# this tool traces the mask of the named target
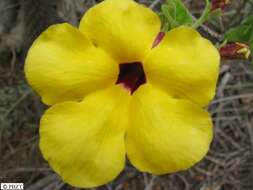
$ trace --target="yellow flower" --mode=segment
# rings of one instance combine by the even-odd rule
[[[106,0],[88,10],[82,19],[78,30],[67,23],[50,26],[34,43],[30,49],[26,60],[25,71],[28,82],[42,98],[43,102],[51,106],[42,117],[40,125],[40,147],[44,157],[50,165],[65,181],[74,186],[83,187],[95,187],[111,181],[124,169],[126,155],[133,165],[141,171],[159,175],[187,169],[203,158],[207,152],[212,138],[212,122],[208,112],[203,109],[214,96],[218,73],[220,54],[209,41],[201,37],[198,32],[189,27],[183,26],[169,31],[158,46],[152,48],[153,41],[160,30],[160,21],[156,14],[147,8],[130,0]]]

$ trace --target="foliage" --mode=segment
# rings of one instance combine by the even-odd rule
[[[161,17],[164,24],[163,29],[163,31],[167,31],[173,28],[177,27],[181,25],[192,25],[193,21],[192,17],[190,13],[181,0],[167,0],[165,4],[162,5],[161,10]]]
[[[234,42],[234,41],[238,42],[242,42],[246,43],[250,46],[252,53],[253,51],[253,15],[251,15],[244,19],[244,20],[241,25],[237,26],[233,28],[232,28],[225,33],[225,39],[229,42]]]

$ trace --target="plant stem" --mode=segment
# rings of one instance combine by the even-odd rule
[[[192,27],[196,29],[204,23],[208,18],[210,14],[211,10],[211,2],[210,4],[209,0],[204,0],[206,1],[206,5],[204,10],[201,16],[192,26]]]

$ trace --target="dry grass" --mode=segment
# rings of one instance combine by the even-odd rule
[[[219,83],[215,100],[210,104],[209,109],[215,124],[215,137],[208,155],[202,162],[187,171],[174,174],[156,177],[140,173],[129,164],[119,178],[112,183],[97,189],[130,190],[164,190],[249,190],[253,189],[253,73],[250,62],[238,60],[236,61],[224,61],[221,67]],[[38,148],[38,122],[45,108],[41,103],[37,95],[33,93],[24,80],[23,71],[23,61],[21,48],[26,41],[21,41],[25,25],[22,20],[16,15],[23,15],[18,11],[22,10],[16,1],[1,0],[0,6],[0,10],[4,10],[7,15],[8,21],[6,21],[0,16],[0,37],[0,156],[0,182],[24,182],[26,189],[33,190],[60,190],[75,189],[65,184],[55,175],[42,158]],[[211,31],[220,34],[227,29],[232,26],[238,25],[244,17],[252,11],[252,4],[248,1],[238,1],[234,0],[231,6],[224,15],[221,20],[214,20],[207,25]],[[57,11],[62,19],[77,25],[82,13],[96,2],[91,0],[64,0],[64,2],[57,5]],[[185,2],[197,17],[200,13],[203,6],[202,1],[192,0],[185,0]],[[140,2],[150,5],[155,9],[159,9],[159,1],[140,0]],[[204,33],[210,38],[212,38],[209,33]],[[4,1],[9,2],[4,5]]]

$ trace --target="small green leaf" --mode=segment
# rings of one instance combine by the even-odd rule
[[[241,25],[233,28],[226,32],[225,37],[228,41],[241,42],[250,43],[251,39],[253,39],[253,15],[250,15],[243,21]]]
[[[248,25],[249,25],[253,26],[253,15],[249,15],[251,16],[246,17],[246,19],[244,19],[243,24]]]
[[[249,42],[250,39],[252,35],[253,27],[253,26],[247,25],[240,25],[240,26],[233,28],[226,32],[225,37],[228,41],[239,42]]]
[[[231,29],[225,33],[225,40],[229,42],[241,42],[245,43],[249,45],[251,52],[251,56],[252,62],[253,64],[253,55],[252,57],[253,49],[253,15],[251,15],[244,19],[244,20],[241,25],[238,26]]]
[[[169,24],[169,29],[179,26],[178,25],[177,21],[173,18],[173,17],[171,13],[170,8],[167,4],[163,5],[162,5],[161,9],[163,13],[164,19],[165,17],[164,21],[167,22],[168,26]]]
[[[188,10],[182,2],[181,0],[167,0],[166,3],[167,4],[162,5],[161,9],[162,13],[162,17],[164,17],[164,25],[167,25],[167,30],[177,27],[181,25],[190,25],[194,22],[193,21],[192,17]]]

